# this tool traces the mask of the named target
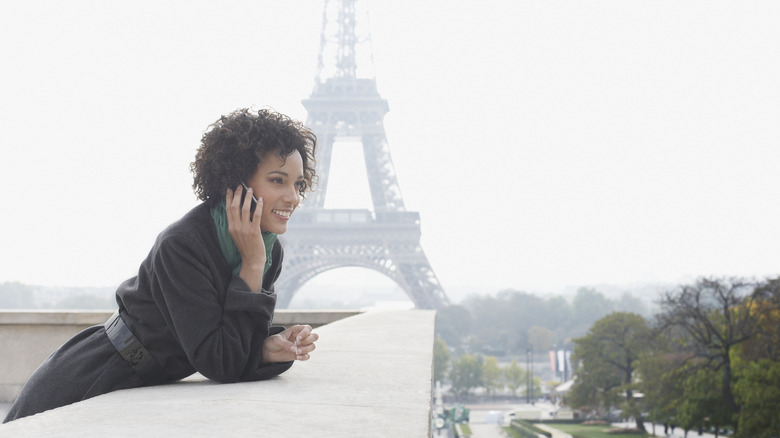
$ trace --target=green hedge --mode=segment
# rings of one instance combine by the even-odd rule
[[[536,421],[537,423],[550,424],[579,424],[585,421],[584,419],[552,419],[548,420],[542,420]]]
[[[510,426],[513,430],[519,433],[522,437],[527,438],[537,438],[539,434],[543,435],[549,438],[551,438],[552,434],[546,431],[539,429],[529,422],[525,420],[513,420]]]
[[[456,423],[454,426],[454,433],[457,438],[467,438],[471,437],[471,430],[468,424],[462,423]]]

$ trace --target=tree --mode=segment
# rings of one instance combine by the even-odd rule
[[[636,313],[643,316],[648,316],[647,308],[646,307],[639,298],[626,292],[624,292],[621,296],[615,303],[615,310],[619,311]]]
[[[448,344],[439,336],[437,336],[434,341],[433,368],[434,382],[444,380],[450,365],[450,354]]]
[[[758,361],[741,363],[739,358],[735,362],[735,369],[739,378],[734,387],[735,395],[741,406],[738,419],[739,431],[739,436],[757,438],[767,438],[780,436],[780,362],[763,359]]]
[[[440,309],[437,313],[435,332],[439,336],[449,344],[458,349],[470,334],[472,330],[472,316],[469,310],[462,306],[456,305],[453,305]]]
[[[471,295],[460,304],[443,308],[437,313],[436,335],[440,336],[458,353],[466,352],[497,356],[523,356],[530,347],[535,351],[544,351],[552,344],[562,348],[574,337],[584,335],[592,323],[610,312],[618,306],[636,308],[642,306],[638,300],[626,294],[617,303],[593,289],[581,288],[572,303],[559,295],[546,299],[524,292],[513,290],[503,290],[494,295]]]
[[[488,395],[495,395],[495,392],[503,386],[501,379],[502,374],[501,369],[498,365],[498,361],[496,357],[492,356],[487,356],[484,361],[482,371],[484,386],[488,393]]]
[[[532,349],[536,351],[545,351],[550,349],[552,345],[553,334],[548,328],[535,325],[528,329],[528,339]]]
[[[33,297],[34,293],[32,287],[16,282],[5,282],[0,285],[0,308],[12,309],[34,308],[34,303]]]
[[[732,351],[731,359],[735,377],[734,392],[735,398],[740,407],[738,418],[739,434],[745,437],[764,438],[780,436],[780,278],[764,282],[757,287],[754,293],[756,298],[748,310],[758,320],[756,336],[739,345]]]
[[[484,358],[480,355],[463,354],[458,359],[453,360],[450,372],[450,379],[452,383],[451,389],[457,398],[468,395],[471,389],[483,386],[483,367]]]
[[[534,399],[538,397],[541,393],[541,379],[536,376],[532,376],[530,384],[531,386],[526,385],[525,391],[525,395],[534,397]]]
[[[740,411],[740,407],[734,395],[734,376],[731,356],[734,349],[739,345],[756,336],[759,331],[758,319],[748,309],[755,307],[756,301],[759,297],[755,283],[740,279],[710,279],[702,278],[692,285],[686,285],[664,294],[661,301],[662,312],[658,316],[659,325],[682,350],[690,353],[688,360],[692,366],[687,368],[693,373],[705,368],[720,376],[719,393],[726,407],[729,424],[738,430],[736,421]],[[696,378],[700,379],[711,374],[699,374]]]
[[[575,336],[580,336],[587,331],[593,322],[598,320],[611,312],[614,307],[614,303],[606,298],[601,293],[594,289],[588,288],[579,288],[572,302],[573,313],[571,322],[569,324]]]
[[[647,350],[640,357],[638,371],[640,383],[638,389],[645,395],[644,400],[648,410],[648,417],[658,423],[674,423],[679,406],[682,401],[683,387],[686,374],[684,370],[685,364],[688,357],[685,353],[676,352],[670,343],[669,338],[660,333],[655,333]]]
[[[516,396],[516,393],[519,387],[523,385],[526,379],[526,371],[518,364],[517,360],[513,359],[508,366],[503,369],[504,380],[507,386],[512,392],[513,396]]]
[[[535,324],[540,325],[549,329],[553,332],[553,343],[557,343],[560,345],[563,340],[574,336],[569,332],[572,326],[573,316],[573,311],[571,303],[561,296],[556,296],[550,298],[545,301],[543,307],[537,312],[544,318],[542,323]],[[594,318],[591,322],[595,321]]]
[[[503,355],[508,354],[517,349],[519,345],[524,345],[526,341],[522,323],[518,325],[516,321],[522,321],[521,317],[513,314],[513,309],[507,304],[505,295],[500,298],[490,296],[474,296],[466,299],[466,305],[472,313],[474,320],[482,323],[474,325],[472,351],[477,351],[491,355]]]
[[[683,384],[683,396],[678,408],[676,418],[680,427],[687,431],[701,426],[714,427],[717,431],[723,426],[733,424],[730,409],[727,403],[723,398],[719,390],[718,381],[722,380],[723,369],[715,370],[708,368],[696,368],[692,373],[684,373],[685,377]]]
[[[117,307],[115,299],[96,296],[97,295],[85,294],[81,294],[73,296],[62,299],[56,303],[55,308],[62,309],[113,309]]]
[[[479,324],[474,324],[473,334],[477,351],[490,355],[517,355],[524,354],[529,347],[529,329],[533,326],[539,326],[550,330],[559,329],[567,333],[570,320],[569,315],[570,306],[564,299],[546,300],[528,293],[511,290],[504,290],[493,296],[471,296],[464,302],[464,306],[470,310],[473,316],[473,321],[479,321]]]
[[[641,416],[641,412],[633,395],[636,385],[634,378],[640,356],[648,347],[651,333],[646,321],[640,315],[622,312],[614,312],[595,322],[586,335],[575,340],[574,359],[581,361],[581,366],[575,370],[576,379],[573,387],[574,399],[583,402],[600,402],[604,408],[615,402],[620,395],[624,395],[623,411],[637,419],[637,427],[644,432],[644,426]],[[599,391],[603,394],[599,400]]]
[[[780,278],[765,281],[757,286],[753,294],[753,299],[746,304],[745,309],[756,321],[756,334],[738,347],[740,353],[746,360],[755,361],[766,359],[773,361],[780,361]]]

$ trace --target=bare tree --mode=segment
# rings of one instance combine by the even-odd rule
[[[720,390],[724,401],[733,414],[737,414],[740,410],[733,393],[733,374],[730,354],[734,347],[754,337],[759,329],[757,319],[748,311],[757,297],[756,291],[757,283],[738,278],[722,279],[702,278],[692,285],[687,285],[665,293],[661,300],[662,311],[658,316],[659,327],[674,339],[681,340],[677,344],[689,354],[690,369],[694,371],[705,368],[715,371],[719,371],[722,378]]]

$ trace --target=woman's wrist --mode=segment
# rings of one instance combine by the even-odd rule
[[[260,261],[248,262],[243,262],[238,276],[247,284],[252,292],[260,292],[262,289],[262,283],[265,260]]]

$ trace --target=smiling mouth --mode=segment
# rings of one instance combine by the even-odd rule
[[[273,213],[279,216],[286,217],[284,218],[288,218],[291,216],[292,212],[292,211],[273,210],[271,210],[272,212]]]

